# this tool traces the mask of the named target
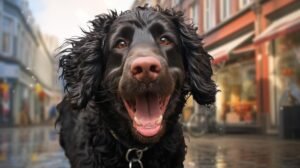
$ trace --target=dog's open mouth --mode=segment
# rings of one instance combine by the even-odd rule
[[[128,100],[123,98],[123,101],[129,115],[132,120],[133,126],[139,134],[140,134],[145,137],[153,137],[159,133],[163,126],[163,124],[164,114],[170,98],[170,96],[160,96],[156,94],[150,93],[144,93],[146,94],[136,96],[132,100]]]

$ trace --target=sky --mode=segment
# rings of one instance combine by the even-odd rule
[[[36,22],[39,26],[42,32],[47,34],[56,36],[61,44],[66,39],[74,36],[79,36],[82,34],[80,28],[87,29],[87,22],[93,19],[95,15],[103,13],[107,13],[109,9],[115,9],[119,11],[129,10],[132,5],[134,0],[28,0],[30,9],[31,9]]]

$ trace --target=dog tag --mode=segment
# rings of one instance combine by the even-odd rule
[[[129,168],[132,168],[133,163],[138,163],[140,168],[143,168],[143,165],[141,161],[139,160],[133,160],[129,162]]]
[[[145,147],[144,149],[133,148],[129,149],[128,150],[126,154],[126,159],[129,163],[129,168],[132,168],[133,163],[137,163],[138,164],[140,168],[143,168],[143,164],[142,164],[141,160],[143,156],[143,152],[149,149],[147,148],[149,147]]]

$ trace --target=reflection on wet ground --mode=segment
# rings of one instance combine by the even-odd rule
[[[58,136],[56,131],[51,127],[34,127],[32,128],[5,128],[0,129],[0,168],[68,168],[68,162],[65,158],[64,154],[60,147],[58,143]]]
[[[222,136],[208,135],[197,139],[193,138],[187,138],[188,151],[185,163],[185,168],[251,168],[255,167],[260,168],[300,168],[300,141],[287,141],[279,140],[275,137],[256,136],[246,135],[228,135]],[[35,127],[33,128],[0,128],[0,168],[69,168],[69,164],[65,157],[63,152],[58,143],[58,136],[56,131],[51,127]]]
[[[252,135],[231,135],[223,136],[207,135],[197,139],[193,139],[187,140],[188,144],[188,151],[185,164],[188,168],[260,168],[300,168],[300,141],[294,141],[280,140],[276,137],[271,137]]]

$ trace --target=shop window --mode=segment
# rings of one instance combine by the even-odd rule
[[[28,88],[24,85],[20,85],[20,103],[20,107],[19,111],[20,111],[19,117],[20,119],[20,123],[23,127],[24,126],[28,125],[34,121],[31,112],[32,110],[30,104],[31,103],[30,96],[30,92],[29,88]]]
[[[256,73],[254,60],[247,60],[249,61],[237,63],[226,67],[219,71],[216,77],[216,81],[218,86],[221,91],[217,98],[217,114],[218,120],[224,121],[230,124],[238,124],[242,123],[247,124],[254,124],[256,121],[256,114],[257,110],[256,105],[256,84],[255,75]]]
[[[276,78],[275,85],[277,101],[277,111],[279,112],[280,105],[281,106],[287,105],[291,106],[296,105],[300,105],[300,33],[294,33],[289,35],[281,37],[275,41],[275,50],[276,54],[275,61],[275,68]]]
[[[204,3],[204,30],[207,31],[213,28],[214,26],[215,28],[216,22],[215,14],[216,12],[216,7],[215,2],[217,1],[213,0],[205,0]]]
[[[231,8],[232,4],[231,2],[233,1],[229,0],[221,0],[221,7],[220,5],[221,9],[221,13],[220,11],[221,17],[220,15],[221,20],[224,20],[230,17],[231,15]]]
[[[11,102],[10,87],[11,87],[9,83],[8,82],[1,79],[0,80],[0,125],[3,124],[8,124],[10,122],[11,110]]]
[[[14,18],[8,15],[4,14],[1,19],[1,26],[2,30],[1,31],[1,41],[0,52],[5,56],[12,56],[13,50],[13,42],[15,26]]]

